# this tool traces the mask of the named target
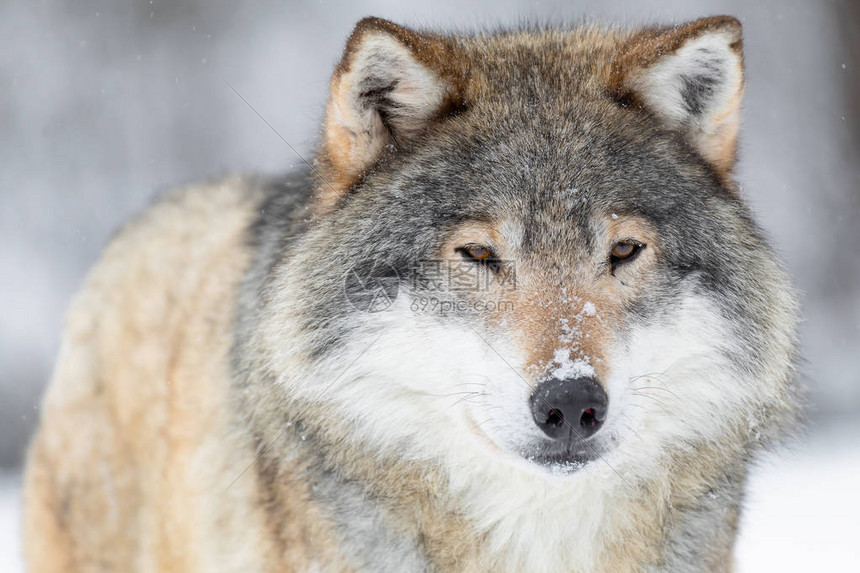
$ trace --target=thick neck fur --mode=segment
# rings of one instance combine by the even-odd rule
[[[732,458],[744,453],[700,447],[696,464],[671,456],[649,471],[594,462],[574,476],[562,478],[532,473],[500,464],[487,466],[468,454],[435,463],[384,456],[354,441],[347,428],[313,431],[313,420],[327,420],[331,412],[324,407],[304,412],[304,422],[294,425],[276,442],[278,425],[258,429],[262,445],[276,441],[257,468],[279,466],[275,474],[307,485],[312,501],[322,507],[322,513],[332,517],[340,558],[362,570],[384,571],[641,571],[644,563],[662,571],[685,571],[695,564],[703,570],[730,571],[732,542],[736,525],[743,475],[725,475],[725,467],[740,467]],[[275,482],[261,480],[273,498],[272,510],[279,514],[292,503]]]

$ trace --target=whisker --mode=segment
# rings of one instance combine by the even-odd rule
[[[659,399],[653,396],[647,395],[649,394],[643,393],[633,392],[634,395],[652,400],[659,405],[664,409],[665,413],[670,414],[670,411],[667,409],[669,406]]]

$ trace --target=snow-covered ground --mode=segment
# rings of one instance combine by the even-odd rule
[[[20,515],[21,503],[20,474],[0,474],[0,571],[8,573],[18,573],[23,571],[21,555],[21,548]]]
[[[736,553],[739,573],[827,571],[831,572],[860,571],[860,422],[835,426],[800,446],[765,458],[753,474],[748,494],[747,509],[742,522],[740,538]]]
[[[860,562],[860,422],[838,427],[808,441],[799,447],[770,456],[761,462],[752,477],[747,508],[742,525],[737,555],[739,573],[779,572],[783,573],[819,571],[839,572],[857,570]],[[20,554],[20,479],[18,475],[0,475],[0,572],[19,573],[23,570]]]

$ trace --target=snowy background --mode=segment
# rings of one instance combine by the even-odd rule
[[[744,21],[748,82],[739,179],[804,295],[804,383],[811,389],[810,436],[793,449],[764,459],[754,478],[738,552],[741,571],[855,570],[860,559],[860,336],[860,258],[852,250],[860,244],[860,41],[860,1],[632,0],[517,2],[509,0],[437,0],[433,2],[324,0],[316,2],[193,0],[0,0],[0,267],[0,490],[0,572],[19,571],[19,473],[24,449],[38,417],[38,399],[50,375],[65,306],[112,232],[128,217],[148,204],[154,194],[176,184],[238,170],[280,173],[301,161],[223,82],[228,81],[305,156],[314,143],[331,70],[356,19],[373,14],[411,25],[468,29],[527,20],[549,22],[587,17],[620,22],[676,22],[716,13],[732,13]]]

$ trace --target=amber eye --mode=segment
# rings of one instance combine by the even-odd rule
[[[629,240],[617,242],[612,248],[611,253],[611,260],[613,263],[631,260],[639,253],[644,246],[640,243]]]
[[[486,261],[492,257],[492,251],[488,248],[484,246],[475,244],[471,244],[463,247],[459,250],[467,257],[476,261]]]

